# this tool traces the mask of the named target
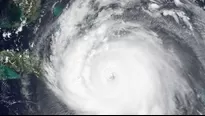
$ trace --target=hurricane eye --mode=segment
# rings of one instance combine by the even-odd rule
[[[126,0],[75,0],[68,9],[65,10],[59,17],[56,22],[61,30],[54,32],[51,48],[53,61],[45,62],[45,68],[48,73],[45,77],[52,82],[47,84],[55,94],[70,108],[76,111],[76,114],[142,114],[146,115],[157,114],[192,114],[198,111],[202,113],[205,104],[196,97],[194,93],[199,96],[197,90],[202,87],[204,78],[204,65],[200,64],[203,60],[204,53],[202,52],[205,47],[202,31],[205,23],[202,17],[205,16],[191,1],[183,2],[180,0],[163,1],[153,0],[140,1]],[[56,87],[54,82],[58,82],[58,86]],[[193,17],[199,17],[200,21]],[[61,66],[58,62],[61,62]]]

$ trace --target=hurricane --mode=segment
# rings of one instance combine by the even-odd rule
[[[62,14],[43,34],[41,38],[41,45],[45,45],[49,46],[50,51],[44,61],[43,66],[45,71],[44,75],[48,88],[71,110],[76,114],[94,114],[101,115],[110,114],[114,115],[119,114],[133,114],[152,115],[157,114],[164,115],[201,114],[205,114],[205,92],[204,88],[205,80],[205,59],[204,55],[205,45],[205,13],[202,8],[198,7],[193,0],[135,0],[75,0],[70,2],[69,6],[64,10]],[[49,44],[44,41],[49,36],[51,40]],[[68,115],[68,112],[63,113]],[[63,112],[55,111],[58,113]]]

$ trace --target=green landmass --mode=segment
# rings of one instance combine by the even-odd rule
[[[0,70],[3,70],[0,72],[0,76],[1,75],[5,76],[2,78],[12,78],[16,76],[11,76],[9,77],[4,75],[9,75],[7,74],[6,74],[10,69],[11,73],[11,75],[16,75],[13,73],[14,71],[15,72],[18,74],[23,74],[21,73],[28,74],[34,74],[38,77],[40,77],[42,73],[41,70],[40,62],[37,58],[33,56],[27,51],[26,51],[22,53],[17,53],[13,51],[1,51],[0,54]],[[6,72],[5,70],[6,68]]]
[[[0,28],[15,28],[20,26],[22,21],[25,20],[27,24],[32,22],[36,20],[39,16],[40,14],[41,0],[5,0],[7,1],[3,1],[6,6],[4,8],[0,8],[0,14],[1,12],[0,21]]]
[[[22,19],[26,19],[28,22],[26,23],[29,23],[36,20],[38,17],[40,13],[41,1],[42,0],[13,0],[17,7],[18,6],[21,10],[21,17]]]

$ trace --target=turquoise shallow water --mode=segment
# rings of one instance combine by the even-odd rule
[[[4,80],[7,79],[17,79],[21,77],[15,72],[15,71],[10,68],[3,65],[0,65],[1,78]]]
[[[13,5],[9,4],[12,0],[0,0],[0,14],[1,12],[0,19],[0,51],[10,50],[14,50],[16,52],[23,52],[26,50],[31,51],[31,44],[36,34],[35,30],[41,29],[46,26],[50,22],[54,21],[61,13],[65,6],[69,1],[67,0],[62,3],[57,5],[58,7],[52,10],[55,3],[60,2],[60,0],[42,0],[42,5],[38,19],[24,26],[21,31],[17,34],[16,33],[18,27],[11,27],[16,22],[21,23],[20,18],[22,15],[22,13],[19,8],[18,8]],[[14,70],[0,63],[0,115],[6,115],[11,114],[9,115],[22,114],[37,114],[41,111],[36,107],[38,106],[39,98],[40,93],[42,93],[46,90],[45,86],[40,84],[43,80],[37,80],[36,76],[32,74],[30,75],[20,74]],[[3,33],[11,33],[11,37],[3,37]],[[39,88],[36,86],[37,84],[42,86]],[[53,10],[56,12],[53,14]],[[39,93],[36,92],[42,91]],[[43,99],[44,97],[40,98]]]
[[[0,71],[2,72],[0,76],[4,77],[4,80],[0,80],[0,114],[36,114],[59,114],[60,111],[63,115],[67,113],[67,107],[63,104],[54,96],[52,92],[47,89],[42,81],[43,80],[39,80],[34,76],[27,76],[30,78],[26,81],[23,79],[26,77],[18,76],[20,75],[13,70],[9,68],[2,65],[0,65]],[[22,32],[17,35],[13,34],[10,38],[2,38],[2,33],[5,32],[9,31],[14,33],[16,32],[11,29],[1,29],[0,32],[0,50],[13,49],[18,49],[21,51],[23,51],[27,49],[31,49],[29,45],[32,37],[36,36],[36,35],[32,33],[36,23],[35,21],[34,24],[29,25],[25,27],[24,28]],[[63,10],[61,5],[56,5],[55,9],[51,10],[52,4],[47,1],[43,1],[48,4],[42,7],[49,7],[48,9],[43,12],[46,12],[47,14],[43,21],[40,24],[39,22],[41,31],[43,32],[47,31],[41,27],[48,26],[47,24],[50,20],[54,20],[47,15],[53,11],[55,17],[60,15],[62,11]],[[18,21],[19,19],[19,12],[14,11],[13,14],[17,14],[15,15],[11,15],[10,17],[11,21]],[[202,0],[197,2],[202,9],[204,6],[204,1]],[[26,97],[28,96],[29,100],[25,97],[24,92],[28,92]],[[1,8],[5,7],[7,5],[1,4],[0,3]],[[43,48],[42,51],[47,51],[47,48]],[[53,3],[57,2],[59,0],[54,0],[54,2]],[[6,25],[9,22],[5,22]],[[25,113],[25,110],[29,111]],[[204,102],[204,97],[202,99]],[[28,107],[30,110],[27,109]],[[194,67],[193,70],[195,70]],[[36,107],[38,108],[33,108]]]

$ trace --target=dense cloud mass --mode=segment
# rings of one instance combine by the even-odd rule
[[[204,41],[205,37],[205,13],[202,8],[198,7],[193,0],[163,0],[165,1],[157,0],[77,0],[71,1],[70,6],[65,9],[63,13],[59,18],[42,36],[40,45],[45,45],[47,36],[51,37],[51,45],[47,45],[50,49],[50,54],[47,55],[49,60],[45,60],[44,65],[46,82],[49,88],[66,106],[67,110],[60,109],[53,101],[50,105],[56,114],[71,114],[70,109],[75,114],[205,114],[204,108],[205,102],[205,92],[204,88],[205,80],[205,69],[204,71],[205,62],[204,53],[205,45]]]

